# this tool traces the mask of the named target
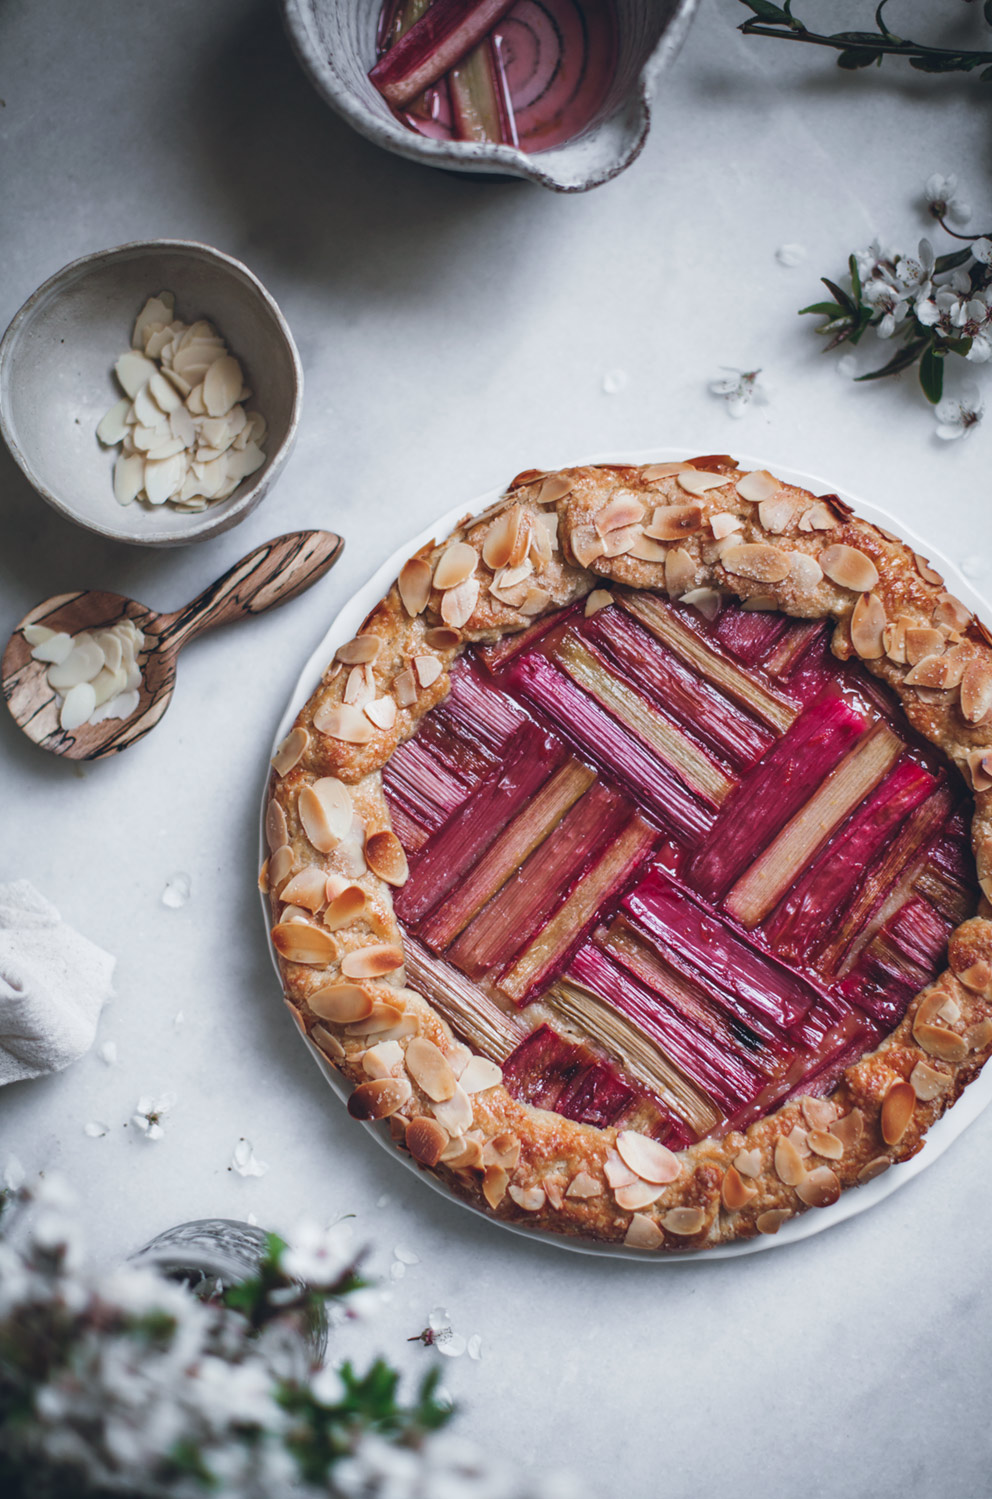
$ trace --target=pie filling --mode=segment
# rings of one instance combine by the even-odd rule
[[[385,792],[412,871],[394,904],[405,935],[408,979],[474,1048],[502,1064],[507,1089],[520,1100],[580,1122],[640,1129],[674,1148],[751,1123],[795,1095],[828,1093],[843,1070],[896,1026],[913,996],[945,966],[948,933],[977,910],[977,884],[969,840],[970,800],[947,758],[912,732],[894,697],[855,660],[841,664],[828,649],[832,626],[724,604],[713,620],[649,593],[629,591],[587,618],[578,604],[490,647],[469,649],[451,671],[451,691],[383,770]]]

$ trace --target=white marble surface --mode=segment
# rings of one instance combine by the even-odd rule
[[[349,1212],[384,1274],[397,1244],[421,1256],[393,1290],[372,1341],[414,1369],[432,1356],[403,1342],[444,1302],[460,1331],[482,1333],[485,1358],[444,1367],[468,1433],[527,1464],[578,1468],[596,1494],[693,1495],[726,1487],[779,1499],[937,1494],[968,1499],[989,1487],[988,1161],[992,1116],[982,1117],[932,1169],[871,1213],[794,1248],[721,1264],[625,1265],[522,1242],[441,1202],[347,1121],[297,1040],[269,970],[254,888],[256,799],[270,737],[293,679],[336,608],[407,533],[527,465],[551,465],[607,448],[674,442],[709,451],[738,447],[823,475],[893,510],[989,587],[988,430],[944,446],[911,380],[858,388],[843,379],[794,311],[873,234],[911,246],[922,228],[917,195],[930,171],[959,169],[980,216],[990,213],[987,97],[978,84],[897,71],[841,76],[825,53],[737,37],[738,5],[710,0],[660,98],[647,151],[624,177],[587,197],[560,199],[528,186],[450,179],[378,153],[326,111],[295,67],[273,6],[256,0],[8,1],[0,12],[0,327],[40,281],[74,256],[131,238],[196,236],[246,259],[280,301],[300,344],[308,383],[299,446],[278,486],[239,530],[191,550],[160,554],[108,545],[64,523],[37,501],[6,454],[0,455],[0,625],[5,633],[38,598],[75,586],[104,586],[173,608],[267,535],[314,524],[343,531],[349,547],[333,575],[284,611],[203,638],[181,663],[175,703],[154,735],[118,760],[81,768],[46,757],[0,720],[0,879],[29,875],[74,924],[119,956],[118,996],[100,1026],[121,1057],[112,1069],[92,1054],[64,1075],[8,1088],[0,1095],[0,1152],[14,1150],[30,1170],[58,1168],[77,1184],[96,1251],[108,1261],[185,1217],[255,1213],[265,1224]],[[705,385],[720,366],[762,367],[772,400],[735,424]],[[177,1092],[165,1139],[151,1146],[126,1124],[140,1092]],[[241,1180],[228,1167],[241,1135],[271,1168],[260,1180]],[[192,898],[179,910],[162,905],[163,886],[179,870],[192,877]],[[806,265],[785,270],[773,252],[790,240],[810,248]],[[928,7],[906,0],[898,21],[907,32]],[[626,372],[621,393],[604,393],[605,373]],[[109,1125],[104,1139],[83,1135],[90,1119]]]

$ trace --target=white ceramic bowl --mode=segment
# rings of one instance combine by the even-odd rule
[[[553,149],[532,156],[510,146],[433,140],[419,135],[399,122],[367,77],[375,61],[375,38],[382,0],[282,0],[286,29],[301,62],[320,95],[359,132],[378,145],[410,159],[454,171],[519,176],[559,192],[581,192],[602,184],[630,165],[642,149],[650,127],[651,102],[661,73],[680,48],[700,0],[615,0],[619,51],[615,80],[599,122],[583,134]]]
[[[276,303],[255,276],[239,261],[205,245],[177,239],[131,243],[90,255],[68,265],[43,284],[15,315],[0,345],[0,429],[15,460],[42,498],[65,516],[92,531],[114,539],[140,545],[178,545],[217,534],[240,522],[260,501],[290,454],[302,402],[303,374],[295,342]],[[134,320],[147,298],[163,289],[176,293],[176,315],[188,322],[204,317],[213,323],[243,367],[252,395],[249,405],[266,418],[265,463],[227,498],[198,513],[185,513],[170,506],[118,505],[113,492],[113,464],[119,450],[105,447],[96,438],[96,425],[121,395],[112,370],[116,359],[129,347]]]

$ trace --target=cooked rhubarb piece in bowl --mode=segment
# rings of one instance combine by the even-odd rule
[[[263,870],[287,1001],[309,1043],[353,1086],[348,1111],[362,1121],[387,1120],[395,1145],[474,1206],[504,1221],[643,1251],[692,1251],[775,1234],[790,1217],[831,1204],[922,1149],[927,1132],[980,1071],[992,1048],[992,636],[919,554],[839,501],[714,456],[677,462],[522,473],[493,507],[407,559],[390,591],[336,656],[275,755],[266,818],[269,855]]]

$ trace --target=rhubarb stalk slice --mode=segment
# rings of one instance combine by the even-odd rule
[[[519,812],[565,756],[561,747],[531,724],[511,744],[501,772],[484,783],[421,851],[409,879],[396,898],[396,911],[402,921],[412,927],[451,890],[492,844],[506,820]]]
[[[724,903],[726,911],[748,929],[752,929],[767,916],[816,854],[871,792],[878,786],[903,751],[904,743],[883,724],[879,723],[861,738],[733,888]]]
[[[496,144],[506,142],[509,136],[504,126],[502,102],[498,86],[491,38],[487,38],[477,46],[450,72],[448,81],[455,127],[459,140]]]
[[[787,677],[794,669],[804,655],[818,642],[822,643],[826,639],[827,627],[821,620],[809,621],[791,621],[787,630],[773,645],[761,661],[762,669],[771,676]]]
[[[603,657],[585,646],[573,635],[566,635],[550,655],[575,682],[649,749],[653,755],[668,765],[691,790],[703,797],[714,807],[721,806],[735,784],[714,761],[622,679],[610,671]]]
[[[548,1007],[562,1016],[566,1024],[588,1035],[610,1053],[622,1057],[628,1072],[657,1095],[668,1109],[687,1126],[692,1137],[702,1138],[719,1123],[720,1115],[708,1097],[689,1080],[639,1026],[632,1024],[622,1013],[582,986],[563,980],[552,989],[547,999]]]
[[[548,780],[531,801],[503,831],[489,850],[465,879],[421,926],[421,938],[436,952],[445,949],[558,825],[567,812],[595,780],[595,771],[571,758]]]
[[[402,107],[445,74],[481,41],[510,8],[515,0],[435,0],[429,9],[384,55],[368,75],[372,82],[393,107]]]
[[[672,608],[654,596],[636,593],[618,596],[618,602],[633,615],[659,640],[668,647],[702,677],[780,733],[784,733],[798,715],[799,706],[763,684],[713,647],[679,618]]]
[[[647,802],[665,825],[684,838],[695,840],[712,825],[713,812],[696,799],[664,763],[658,760],[591,699],[539,654],[524,656],[510,668],[515,689],[546,712],[568,737],[611,776],[623,780],[640,802]]]
[[[749,766],[765,752],[774,738],[767,728],[756,723],[726,697],[704,682],[620,609],[607,608],[586,621],[583,633],[616,661],[628,680],[653,698],[673,718],[708,743],[736,767]]]
[[[507,663],[522,652],[529,649],[552,630],[580,610],[577,604],[539,619],[532,625],[517,633],[505,635],[495,643],[479,649],[478,655],[494,675]]]
[[[504,1064],[504,1084],[513,1097],[533,1107],[551,1110],[578,1122],[608,1127],[628,1111],[635,1100],[634,1090],[619,1077],[614,1069],[594,1055],[588,1048],[562,1038],[544,1023],[524,1039]]]
[[[476,1050],[493,1060],[501,1062],[517,1047],[523,1034],[523,1026],[515,1015],[507,1013],[468,979],[444,961],[436,957],[416,940],[407,935],[404,940],[406,974],[411,985],[424,994],[456,1032],[466,1039]]]
[[[726,804],[691,866],[691,882],[706,898],[719,899],[833,770],[865,726],[865,720],[839,696],[824,700],[805,710],[787,734],[740,784]]]
[[[451,673],[449,694],[441,710],[467,740],[477,739],[488,749],[500,755],[512,736],[530,721],[524,711],[501,691],[496,690],[482,679],[473,665],[466,661],[459,661]]]
[[[764,659],[787,634],[789,627],[788,617],[776,612],[748,611],[737,608],[722,611],[712,630],[713,636],[723,647],[747,666],[763,663]]]
[[[523,945],[529,941],[583,873],[591,856],[607,844],[630,814],[630,806],[611,788],[597,782],[577,803],[517,873],[461,934],[450,950],[450,958],[473,978],[508,965]]]
[[[847,904],[859,880],[898,825],[934,790],[935,780],[925,769],[909,760],[901,761],[827,849],[822,853],[779,906],[763,929],[770,944],[782,956],[793,962],[807,961],[821,938]]]
[[[622,888],[649,852],[657,837],[656,831],[635,815],[593,868],[583,877],[543,930],[499,981],[500,989],[519,1004],[534,990],[546,985],[584,935],[586,929],[597,917],[600,907]]]

